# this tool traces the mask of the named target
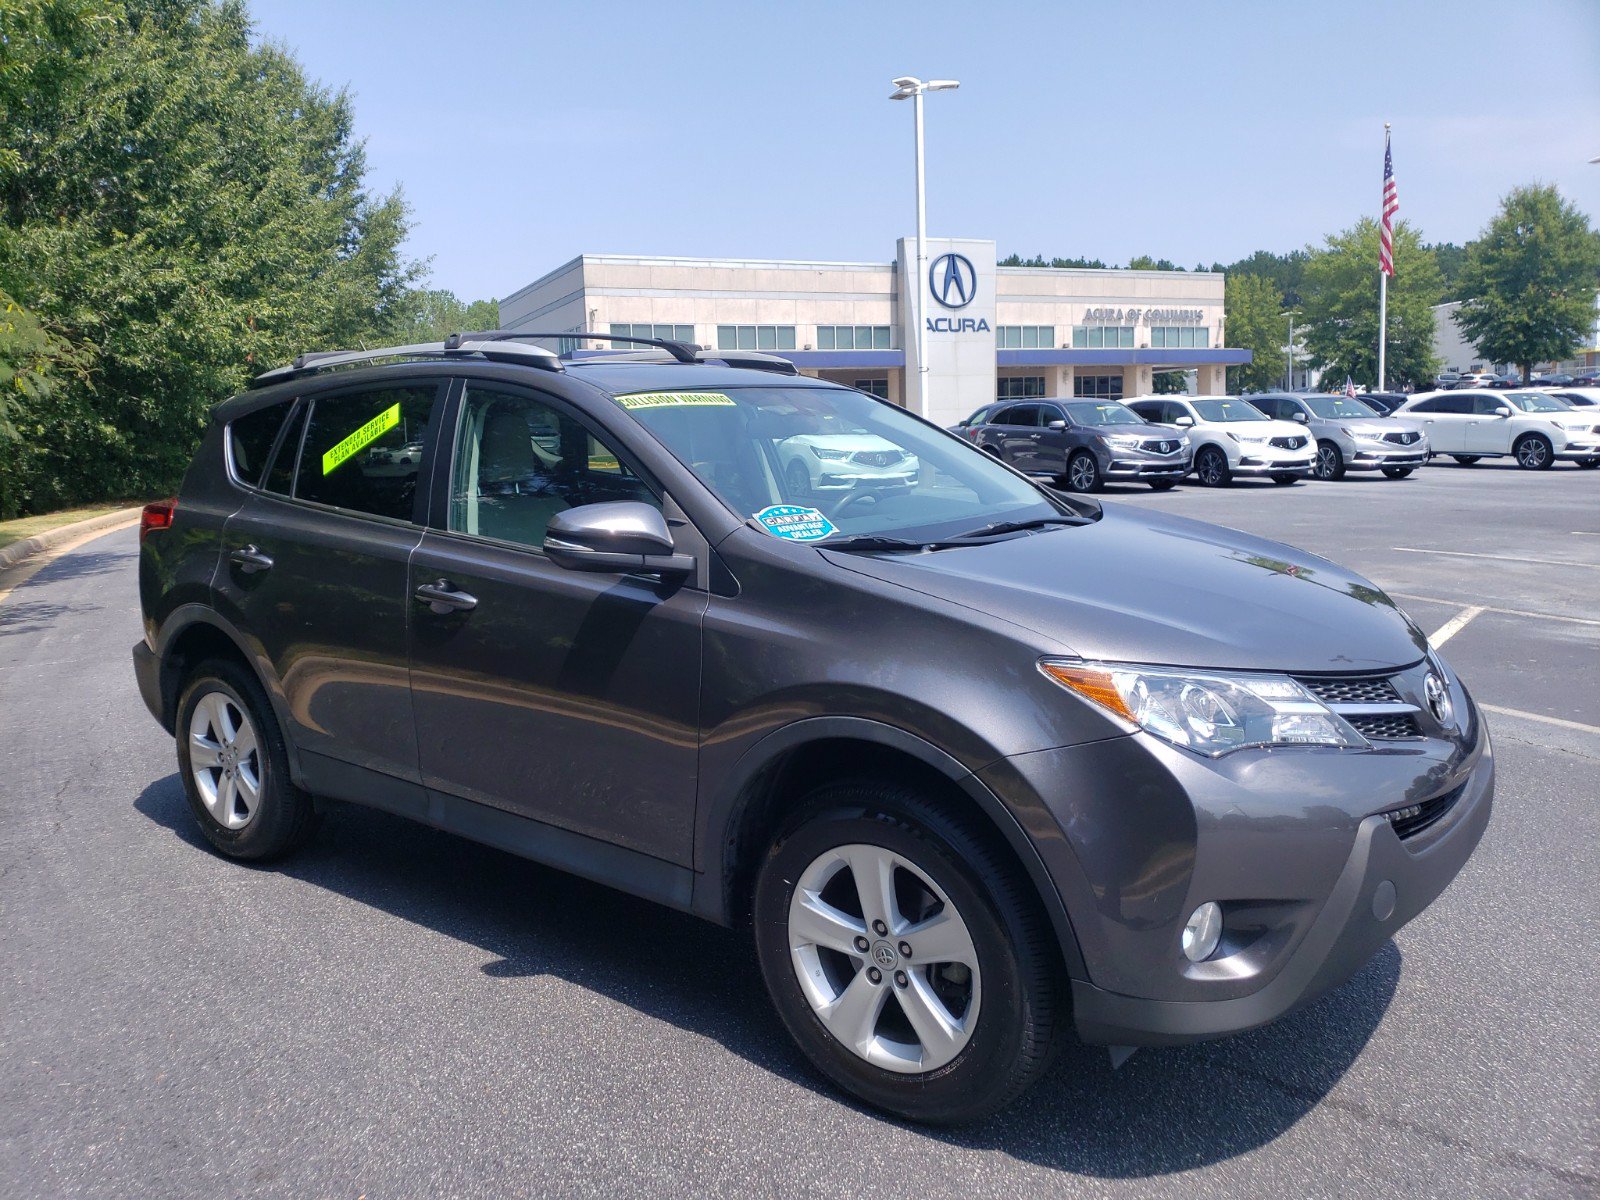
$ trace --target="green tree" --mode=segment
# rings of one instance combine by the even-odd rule
[[[1239,275],[1259,276],[1271,280],[1281,295],[1285,308],[1297,308],[1301,301],[1301,280],[1310,255],[1304,250],[1295,250],[1282,255],[1262,250],[1230,264],[1214,264],[1211,270],[1225,273],[1230,276]]]
[[[447,289],[416,288],[410,291],[401,304],[401,313],[394,336],[402,344],[440,341],[451,333],[499,329],[498,301],[491,299],[465,303]]]
[[[1232,347],[1251,350],[1251,363],[1227,368],[1227,386],[1230,393],[1268,390],[1282,385],[1284,361],[1282,350],[1287,331],[1280,292],[1271,279],[1263,275],[1229,274],[1225,280],[1226,343]]]
[[[1047,260],[1041,254],[1025,259],[1014,253],[996,263],[1000,266],[1012,266],[1042,268],[1075,269],[1105,269],[1106,265],[1102,260],[1079,257],[1073,258],[1052,258]]]
[[[56,389],[24,489],[30,508],[168,489],[180,478],[211,404],[243,385],[250,375],[299,351],[371,343],[390,332],[419,270],[399,254],[408,223],[402,198],[371,194],[347,96],[315,86],[285,49],[251,45],[249,16],[239,0],[127,0],[120,6],[20,0],[33,18],[15,72],[6,58],[0,129],[6,154],[0,167],[0,284],[84,359],[84,376]],[[71,70],[38,67],[43,62],[70,63]]]
[[[1553,186],[1536,185],[1512,190],[1480,239],[1469,246],[1460,284],[1467,298],[1455,319],[1486,361],[1517,364],[1526,382],[1535,362],[1567,358],[1593,335],[1597,289],[1600,285],[1600,240],[1586,216],[1562,198]]]
[[[1441,281],[1440,293],[1436,304],[1462,298],[1459,290],[1461,274],[1466,260],[1466,248],[1451,243],[1436,243],[1423,247],[1433,254],[1440,273]]]
[[[1177,272],[1185,271],[1186,269],[1177,265],[1170,260],[1164,258],[1158,259],[1145,255],[1131,257],[1126,268],[1132,270],[1164,271]]]
[[[1348,376],[1358,384],[1376,386],[1379,329],[1378,226],[1372,218],[1364,218],[1353,227],[1328,238],[1324,246],[1312,252],[1304,267],[1300,310],[1309,362],[1338,382]],[[1388,286],[1387,384],[1427,385],[1433,377],[1437,363],[1433,351],[1434,323],[1431,308],[1440,291],[1439,269],[1434,257],[1423,245],[1415,228],[1402,220],[1394,229],[1394,275]]]

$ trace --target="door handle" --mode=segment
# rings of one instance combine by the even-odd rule
[[[245,574],[252,574],[270,569],[273,565],[273,559],[258,549],[253,543],[232,551],[229,556],[230,562],[240,567]]]
[[[433,583],[420,585],[414,593],[415,599],[420,603],[428,604],[431,612],[437,615],[442,615],[452,611],[470,611],[476,607],[477,597],[457,589],[446,579],[440,579]]]

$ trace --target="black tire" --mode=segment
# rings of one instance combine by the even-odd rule
[[[1213,446],[1205,446],[1196,455],[1194,468],[1197,480],[1204,486],[1211,487],[1228,486],[1232,480],[1232,473],[1224,452]]]
[[[1010,1104],[1048,1068],[1065,1016],[1061,963],[1050,925],[1026,879],[997,838],[958,811],[897,782],[859,779],[824,785],[807,796],[773,842],[757,874],[754,902],[755,943],[765,982],[780,1017],[806,1056],[828,1080],[869,1104],[908,1119],[941,1125],[976,1121]],[[904,1073],[870,1062],[838,1039],[817,1014],[798,981],[788,917],[798,881],[811,865],[835,848],[855,845],[879,848],[913,864],[943,891],[970,933],[977,960],[981,1002],[969,1038],[951,1060],[928,1072]],[[900,1014],[899,1000],[886,998],[872,1029]],[[858,985],[871,970],[866,958],[847,967]],[[899,985],[885,974],[881,984],[893,998]]]
[[[177,753],[180,775],[189,804],[204,836],[221,853],[240,860],[262,860],[284,855],[305,842],[315,829],[316,813],[311,797],[295,786],[290,778],[286,745],[268,698],[258,680],[244,667],[229,660],[211,660],[200,663],[186,681],[177,710]],[[241,828],[228,828],[209,809],[192,766],[191,723],[199,702],[218,694],[247,717],[255,730],[255,751],[252,769],[258,781],[258,798],[252,814]]]
[[[1600,467],[1600,457],[1592,457],[1583,459],[1577,461],[1577,465],[1583,469],[1592,469]]]
[[[1287,486],[1295,484],[1299,481],[1299,476],[1282,474],[1272,476],[1273,483],[1280,486]]]
[[[1464,466],[1470,466],[1480,461],[1481,456],[1473,455],[1452,455],[1456,462]]]
[[[802,462],[793,459],[785,471],[786,482],[792,499],[796,500],[812,497],[812,486],[809,472]]]
[[[1554,454],[1552,442],[1542,434],[1528,433],[1518,439],[1513,448],[1513,453],[1519,467],[1526,470],[1541,470],[1548,469],[1554,465]]]
[[[1148,481],[1150,488],[1154,491],[1166,491],[1172,489],[1178,481],[1175,479],[1156,479]]]
[[[1320,441],[1318,445],[1313,471],[1317,479],[1325,481],[1335,481],[1343,478],[1347,471],[1341,451],[1335,443],[1328,441]]]
[[[1383,467],[1382,471],[1385,476],[1391,479],[1399,479],[1404,478],[1412,474],[1414,468],[1410,467]]]
[[[1085,493],[1095,493],[1103,490],[1104,480],[1097,461],[1092,453],[1081,450],[1071,455],[1067,462],[1065,471],[1060,478],[1060,484],[1067,490]]]

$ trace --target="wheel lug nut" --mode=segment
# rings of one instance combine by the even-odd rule
[[[884,921],[880,920],[875,920],[873,924],[874,932],[880,936],[886,936],[888,930]]]
[[[874,984],[880,983],[882,979],[881,971],[876,966],[868,969],[867,974],[870,982]]]
[[[894,980],[897,987],[904,988],[908,985],[908,977],[904,971],[895,971]]]
[[[859,951],[865,953],[869,948],[869,943],[867,938],[858,936],[854,940],[855,948]]]
[[[909,943],[903,941],[899,943],[898,951],[902,958],[908,958],[912,957],[912,948]]]

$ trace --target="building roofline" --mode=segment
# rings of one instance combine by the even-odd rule
[[[1034,275],[1087,274],[1097,276],[1115,276],[1145,278],[1159,278],[1181,277],[1211,279],[1225,278],[1225,272],[1201,271],[1176,271],[1118,268],[1062,267],[1041,267],[996,265],[997,274]]]

